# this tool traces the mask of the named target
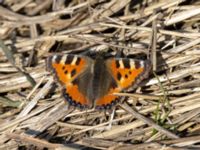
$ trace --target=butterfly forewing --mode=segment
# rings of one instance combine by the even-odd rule
[[[122,90],[127,88],[131,86],[135,87],[138,86],[139,82],[147,77],[150,70],[148,61],[139,60],[135,59],[119,58],[112,58],[107,60],[107,65],[111,72],[111,73],[118,84],[118,85]]]

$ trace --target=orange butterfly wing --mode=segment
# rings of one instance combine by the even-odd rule
[[[108,108],[115,104],[117,99],[120,97],[113,94],[116,93],[128,88],[128,87],[133,86],[131,87],[136,88],[141,81],[146,78],[147,78],[151,68],[150,66],[150,62],[149,61],[145,61],[133,59],[120,58],[116,59],[117,58],[113,58],[106,60],[107,67],[117,84],[117,87],[109,90],[108,94],[101,98],[96,101],[96,105],[101,108],[101,106],[108,107]]]
[[[81,57],[77,55],[61,55],[57,54],[59,55],[53,55],[48,58],[47,61],[48,66],[47,67],[51,69],[49,70],[53,70],[53,72],[55,75],[57,79],[63,87],[63,94],[66,100],[72,105],[77,106],[81,108],[85,106],[86,107],[88,103],[88,99],[80,92],[77,85],[73,83],[73,80],[84,71],[87,66],[88,62],[87,57]]]

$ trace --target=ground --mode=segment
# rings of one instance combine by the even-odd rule
[[[200,139],[199,125],[200,103],[200,28],[199,24],[200,10],[200,1],[190,0],[137,0],[104,0],[100,1],[92,0],[67,1],[61,0],[38,1],[28,0],[21,1],[11,0],[0,0],[0,7],[0,133],[0,149],[117,149],[196,149],[200,149],[199,143]],[[147,61],[152,68],[147,78],[142,80],[138,85],[115,94],[121,97],[117,105],[108,110],[85,109],[81,110],[68,105],[61,93],[62,86],[55,79],[47,67],[46,59],[50,56],[57,54],[69,54],[84,55],[88,53],[104,53],[113,58],[121,57],[129,59],[135,58],[140,60]]]

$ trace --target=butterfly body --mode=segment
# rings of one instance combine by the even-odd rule
[[[63,55],[57,54],[49,57],[47,61],[49,69],[53,71],[63,88],[63,94],[66,100],[72,105],[76,106],[80,108],[92,108],[94,107],[102,109],[108,109],[112,107],[116,103],[119,98],[118,96],[114,95],[114,93],[119,92],[131,86],[136,87],[139,82],[143,79],[147,77],[150,67],[149,63],[141,60],[130,59],[124,58],[108,58],[106,59],[98,55],[94,59],[87,56],[77,55]]]

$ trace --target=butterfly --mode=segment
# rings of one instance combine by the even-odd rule
[[[134,59],[124,58],[117,58],[113,57],[105,58],[98,54],[96,57],[91,57],[82,55],[66,54],[53,54],[47,58],[47,69],[54,74],[56,78],[62,87],[62,92],[64,97],[69,104],[82,109],[88,108],[105,109],[109,109],[117,103],[120,97],[113,94],[115,93],[120,92],[130,87],[136,88],[143,79],[147,78],[149,73],[151,69],[151,65],[150,61],[146,60],[146,61]]]

